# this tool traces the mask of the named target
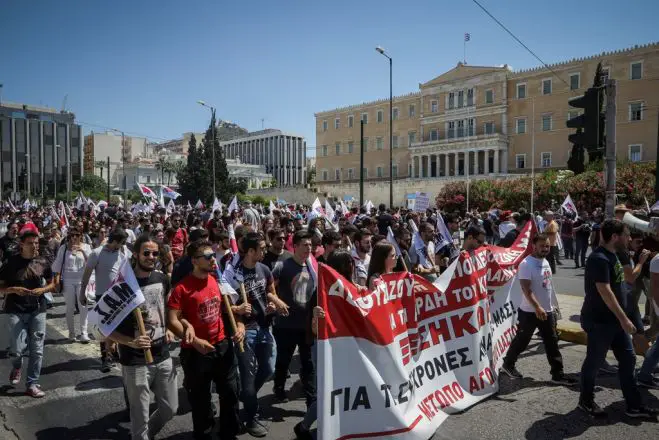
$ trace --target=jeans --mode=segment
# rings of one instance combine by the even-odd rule
[[[88,311],[87,307],[79,302],[79,294],[81,285],[81,281],[73,282],[68,282],[64,279],[62,293],[64,297],[66,306],[66,320],[70,338],[74,338],[76,335],[74,321],[74,316],[76,308],[76,303],[79,307],[80,315],[80,334],[87,337],[88,317],[87,319]]]
[[[175,414],[178,408],[178,393],[176,369],[171,358],[156,364],[131,366],[122,366],[122,373],[125,389],[130,406],[131,430],[133,440],[148,440],[154,437]],[[153,390],[157,409],[150,415],[150,394]]]
[[[574,257],[574,242],[573,237],[569,236],[570,237],[566,236],[567,237],[561,237],[563,242],[564,254],[566,259],[573,259]]]
[[[552,246],[551,245],[549,254],[547,256],[547,260],[550,266],[552,274],[556,274],[556,267],[558,259],[558,246]]]
[[[547,358],[551,368],[551,374],[553,378],[562,375],[564,371],[562,356],[559,350],[558,341],[558,336],[556,330],[556,315],[552,312],[547,313],[547,319],[544,321],[539,320],[533,312],[525,312],[518,308],[518,325],[517,332],[504,359],[504,365],[510,367],[514,367],[519,355],[527,348],[537,327],[544,345]]]
[[[242,399],[247,416],[247,420],[250,421],[255,417],[258,411],[258,400],[257,396],[259,391],[263,385],[273,374],[275,370],[276,352],[276,343],[269,327],[267,328],[247,329],[245,333],[244,348],[244,353],[239,354],[239,364],[242,389]]]
[[[317,401],[315,395],[311,403],[308,407],[305,415],[301,424],[308,429],[310,429],[312,424],[317,420]],[[311,348],[312,362],[314,367],[314,371],[317,375],[317,355],[318,345],[315,341]]]
[[[26,341],[29,351],[29,358],[27,371],[26,384],[27,387],[38,383],[42,364],[46,327],[46,313],[36,311],[31,313],[12,313],[8,314],[9,324],[8,332],[10,336],[9,356],[13,358],[12,363],[14,369],[21,369],[23,361],[22,355],[25,350],[25,345]]]
[[[623,394],[628,408],[637,408],[641,406],[641,397],[634,376],[636,357],[633,349],[631,337],[627,334],[617,322],[609,323],[598,323],[582,318],[581,324],[587,335],[587,352],[581,369],[580,384],[581,388],[580,401],[589,403],[594,401],[594,394],[595,380],[599,369],[604,363],[608,349],[612,350],[618,362],[619,368],[618,374]]]
[[[219,395],[220,407],[220,424],[223,438],[233,438],[238,434],[240,425],[239,414],[239,376],[236,357],[234,353],[234,346],[231,340],[226,339],[215,345],[215,351],[204,355],[191,348],[182,348],[179,355],[184,373],[184,384],[192,411],[193,431],[193,439],[210,440],[214,421],[213,412],[211,404],[211,386],[213,382]]]
[[[581,267],[585,266],[586,258],[586,252],[588,248],[588,238],[581,237],[577,234],[575,241],[575,252],[574,257],[575,265]]]
[[[652,381],[654,368],[659,364],[659,338],[655,340],[655,341],[651,347],[646,353],[644,361],[638,374],[638,379],[643,381],[648,382]]]
[[[283,328],[275,327],[273,332],[277,345],[277,353],[274,380],[274,388],[275,392],[284,390],[289,367],[296,347],[299,349],[299,354],[301,367],[300,378],[302,383],[307,406],[310,406],[316,395],[316,388],[313,364],[311,358],[311,346],[307,341],[306,329],[301,329]]]

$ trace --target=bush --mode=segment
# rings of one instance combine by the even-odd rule
[[[605,193],[604,173],[599,166],[595,165],[578,175],[561,171],[549,171],[541,175],[536,175],[534,185],[534,210],[557,209],[569,193],[577,208],[592,211],[595,207],[604,207]],[[475,207],[482,211],[486,211],[494,207],[507,210],[516,210],[523,207],[529,210],[530,206],[531,177],[524,177],[516,180],[477,180],[471,181],[469,190],[470,208]],[[652,204],[654,201],[655,163],[618,163],[616,171],[616,190],[620,203],[624,203],[633,208],[645,208],[645,198]],[[466,210],[466,181],[456,181],[445,185],[436,197],[437,206],[449,212]]]

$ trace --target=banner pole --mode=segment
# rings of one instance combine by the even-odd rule
[[[141,312],[140,308],[136,307],[133,311],[134,316],[137,322],[138,328],[141,336],[146,336],[146,331]],[[147,364],[152,364],[154,361],[150,347],[144,350],[145,359]]]
[[[227,309],[227,313],[229,317],[231,327],[234,334],[237,332],[237,326],[235,318],[233,312],[231,308],[231,304],[230,300],[228,296],[221,293],[221,294],[223,298],[226,309]],[[244,347],[242,342],[240,342],[239,345],[239,350],[242,354],[244,351]]]

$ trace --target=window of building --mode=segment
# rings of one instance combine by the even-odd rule
[[[433,141],[437,141],[438,139],[438,130],[436,129],[431,129],[430,132],[430,140]]]
[[[494,130],[495,126],[494,122],[486,122],[484,125],[484,130],[485,134],[494,134]]]
[[[638,80],[642,79],[642,62],[634,62],[630,64],[630,79],[633,80]]]
[[[398,148],[399,146],[399,139],[398,135],[393,135],[392,139],[393,147],[394,148]]]
[[[465,136],[464,124],[464,120],[460,120],[458,121],[457,122],[457,137],[460,138]]]
[[[518,134],[522,134],[526,133],[526,118],[521,118],[516,120],[516,133]]]
[[[516,157],[516,168],[521,169],[527,168],[526,167],[526,154],[517,154]]]
[[[328,150],[327,145],[323,145],[322,148],[322,152],[321,156],[327,156],[328,154]]]
[[[550,115],[543,115],[542,118],[542,131],[550,131],[552,128],[552,116]]]
[[[348,180],[353,180],[354,176],[354,168],[350,168],[349,170],[348,168]]]
[[[544,79],[542,82],[542,94],[545,95],[550,95],[552,92],[552,80],[550,79]]]
[[[352,142],[348,142],[348,154],[352,154],[354,151],[354,143]]]
[[[603,85],[604,84],[605,85],[609,78],[610,72],[610,68],[608,67],[603,67],[601,73],[600,77]]]
[[[394,164],[392,167],[392,174],[394,178],[397,178],[398,176],[398,165]]]
[[[376,149],[379,150],[383,150],[383,145],[384,145],[382,137],[377,137],[376,140]]]
[[[475,119],[471,118],[468,121],[468,136],[474,136],[475,132],[474,129],[475,123]]]
[[[551,152],[542,152],[541,155],[541,165],[543,168],[547,168],[551,167],[551,159],[552,155]]]
[[[638,144],[634,144],[636,145],[629,145],[629,160],[632,162],[640,162],[642,159],[642,145]]]
[[[455,136],[455,123],[454,121],[450,121],[449,123],[448,121],[448,133],[447,137],[450,139],[454,138]]]
[[[146,181],[147,183],[151,183],[151,176],[149,175],[146,176]]]
[[[330,180],[328,178],[328,172],[327,170],[323,170],[322,173],[323,182],[324,181]]]
[[[365,180],[368,176],[368,169],[366,168],[362,168],[362,174]]]
[[[393,108],[392,111],[392,119],[394,120],[398,120],[399,116],[399,109],[397,108]]]
[[[335,128],[335,129],[339,129],[340,127],[340,118],[335,118],[334,124]]]
[[[449,109],[453,109],[455,106],[455,94],[454,92],[450,92],[448,96],[448,107]]]
[[[580,73],[572,73],[574,74],[570,74],[570,89],[572,90],[576,90],[580,88]]]
[[[525,99],[526,97],[526,84],[524,83],[522,84],[517,84],[516,91],[516,95],[517,99]]]
[[[337,142],[335,145],[335,155],[339,156],[341,152],[341,147],[340,143]]]
[[[354,123],[354,116],[350,115],[349,117],[348,115],[348,127],[351,128],[353,127]]]
[[[464,91],[460,90],[459,92],[458,90],[458,105],[457,103],[458,108],[462,108],[464,105]]]
[[[322,125],[323,132],[326,132],[328,127],[328,122],[325,120],[323,120]]]
[[[376,172],[377,170],[377,176],[378,178],[382,178],[383,176],[383,168],[382,166],[378,166]]]
[[[486,104],[492,104],[493,102],[493,90],[491,89],[485,91],[485,98]]]
[[[436,100],[432,100],[431,103],[431,112],[434,113],[438,112],[438,101]]]
[[[637,102],[629,104],[629,120],[632,121],[641,121],[643,118],[643,103],[641,102]]]
[[[475,89],[471,88],[467,90],[467,106],[473,106],[474,102],[474,90]]]
[[[384,115],[383,110],[378,110],[377,113],[377,123],[382,123],[384,119]]]
[[[408,176],[411,177],[412,177],[412,164],[408,164]]]
[[[413,131],[408,133],[408,138],[409,146],[413,146],[411,145],[416,142],[416,132]]]
[[[368,144],[369,138],[365,137],[364,138],[363,140],[364,152],[367,152],[368,150]]]
[[[361,116],[361,120],[364,122],[365,126],[368,122],[368,113],[362,113]]]
[[[411,118],[415,117],[415,105],[409,105],[408,114],[409,112],[409,118]]]
[[[341,180],[341,170],[337,168],[336,170],[335,168],[335,180]]]

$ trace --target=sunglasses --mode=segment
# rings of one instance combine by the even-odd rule
[[[159,251],[145,251],[141,254],[145,257],[153,256],[154,257],[159,257],[160,254]]]
[[[207,253],[199,255],[198,255],[194,258],[203,258],[208,261],[209,261],[214,258],[215,258],[215,254],[213,253]]]

